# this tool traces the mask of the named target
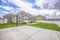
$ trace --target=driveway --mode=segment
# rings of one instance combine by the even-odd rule
[[[0,40],[60,40],[60,32],[50,30],[39,28],[38,28],[31,26],[22,26],[18,27],[10,28],[0,29]]]

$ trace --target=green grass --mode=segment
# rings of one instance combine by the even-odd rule
[[[39,28],[43,28],[51,30],[60,31],[60,27],[55,24],[43,23],[37,23],[35,24],[28,24],[30,26],[34,26]],[[8,23],[4,24],[0,24],[0,29],[3,28],[5,28],[16,27],[16,24],[12,23]],[[27,25],[27,24],[18,24],[18,26],[20,26]]]
[[[59,26],[55,24],[43,23],[38,23],[34,24],[30,24],[30,26],[33,26],[41,28],[50,29],[51,30],[60,31],[60,27]]]
[[[16,27],[16,24],[12,23],[8,23],[4,24],[0,24],[0,29],[3,28],[15,27]],[[18,26],[22,26],[27,24],[18,24]]]

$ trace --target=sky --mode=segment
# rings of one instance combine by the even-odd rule
[[[40,15],[46,16],[48,18],[52,18],[52,17],[56,11],[56,14],[59,18],[60,16],[60,0],[0,0],[0,17],[1,17],[7,14],[15,14],[22,10],[35,16]]]

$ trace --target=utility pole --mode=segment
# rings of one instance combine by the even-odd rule
[[[55,23],[56,19],[56,11],[55,11],[52,16],[53,16],[52,20],[53,18],[53,23]]]

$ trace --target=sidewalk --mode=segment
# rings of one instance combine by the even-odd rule
[[[60,40],[60,32],[52,31],[53,30],[48,30],[40,28],[38,28],[30,26],[22,26],[18,27],[10,28],[0,29],[0,40]]]

